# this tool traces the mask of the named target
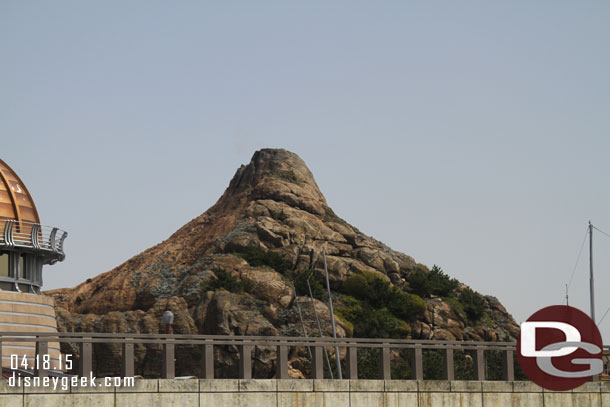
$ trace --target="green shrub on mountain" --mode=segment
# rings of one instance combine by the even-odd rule
[[[312,270],[302,270],[304,271],[294,270],[296,271],[291,271],[286,274],[288,279],[293,282],[296,292],[298,296],[309,296],[310,294],[309,289],[311,289],[311,293],[313,297],[321,301],[326,302],[328,301],[328,295],[325,287],[316,276]]]
[[[411,292],[424,298],[428,298],[434,295],[442,297],[446,297],[451,295],[459,285],[458,280],[451,278],[444,273],[441,268],[435,265],[430,271],[423,265],[416,265],[418,266],[407,275],[407,280]]]
[[[465,314],[468,319],[473,322],[479,321],[483,317],[485,313],[485,300],[483,296],[477,292],[467,287],[462,290],[462,291],[458,297],[458,300],[462,306]]]
[[[286,260],[284,256],[271,250],[267,250],[253,245],[249,245],[238,253],[236,255],[245,259],[249,265],[254,267],[267,266],[280,273],[284,273],[292,268],[292,264],[290,261]]]
[[[374,273],[364,272],[349,276],[343,283],[340,290],[343,294],[340,298],[340,304],[337,308],[337,313],[353,326],[353,336],[358,337],[391,338],[405,338],[410,332],[410,325],[405,321],[412,321],[425,310],[426,305],[424,301],[416,295],[407,293],[387,282]]]
[[[252,283],[250,280],[246,279],[241,280],[235,277],[229,272],[227,272],[224,268],[218,267],[213,270],[216,277],[215,279],[211,279],[201,283],[201,287],[202,291],[210,291],[225,290],[234,293],[240,293],[252,291]]]
[[[368,303],[346,295],[341,295],[341,305],[337,307],[336,312],[341,318],[349,322],[353,327],[353,337],[388,338],[405,338],[410,332],[410,326],[404,321],[396,317],[386,308],[374,308]]]
[[[392,314],[396,317],[403,320],[408,321],[414,320],[416,316],[422,313],[426,307],[426,303],[419,296],[405,292],[371,272],[363,272],[359,274],[353,274],[345,280],[341,287],[342,292],[364,302],[374,309],[386,308]]]

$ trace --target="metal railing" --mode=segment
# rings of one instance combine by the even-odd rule
[[[19,247],[44,251],[56,261],[65,259],[64,248],[64,242],[68,234],[67,232],[57,228],[41,225],[37,223],[4,219],[0,221],[0,247],[4,246],[8,248]]]
[[[358,362],[357,353],[359,349],[379,349],[379,379],[391,380],[391,349],[413,349],[410,363],[411,379],[423,381],[423,349],[433,349],[441,351],[443,355],[443,379],[448,380],[455,380],[454,351],[465,351],[471,354],[473,362],[473,380],[486,380],[485,367],[485,351],[503,351],[503,379],[510,381],[514,380],[514,355],[516,344],[512,342],[438,341],[430,340],[383,339],[299,337],[252,336],[198,335],[131,334],[111,333],[46,333],[18,332],[0,334],[0,350],[3,342],[36,342],[36,354],[41,355],[48,353],[48,342],[73,343],[78,344],[80,351],[78,374],[88,376],[92,371],[93,343],[120,344],[122,348],[122,361],[121,374],[126,377],[134,375],[134,345],[147,344],[162,345],[162,360],[161,377],[166,378],[175,378],[175,348],[182,345],[201,346],[202,353],[201,370],[195,374],[202,378],[210,379],[214,378],[214,346],[236,346],[239,350],[239,379],[252,379],[252,352],[255,346],[276,347],[275,373],[276,379],[288,379],[288,355],[290,347],[309,347],[312,351],[311,379],[324,379],[323,349],[327,347],[345,348],[345,357],[347,378],[352,379],[358,378]],[[46,375],[46,371],[40,370],[35,373],[40,376]]]

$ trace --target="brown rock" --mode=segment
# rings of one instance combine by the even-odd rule
[[[458,339],[453,334],[447,330],[443,329],[437,329],[433,331],[431,339],[438,340],[454,341]]]
[[[174,333],[195,334],[254,335],[304,335],[294,304],[294,293],[287,276],[265,266],[253,267],[235,253],[240,253],[250,246],[272,250],[288,260],[294,270],[314,270],[319,275],[324,272],[322,254],[325,249],[332,290],[337,289],[350,274],[363,271],[370,272],[399,287],[407,287],[403,279],[417,266],[413,258],[393,250],[344,221],[330,208],[306,165],[297,155],[285,150],[265,149],[256,152],[247,166],[241,166],[216,204],[178,230],[166,240],[135,256],[114,269],[71,288],[48,291],[56,300],[59,331],[159,333],[161,329],[160,316],[168,308],[175,314]],[[411,323],[411,337],[425,339],[503,340],[516,337],[520,328],[496,298],[486,297],[488,314],[494,327],[465,327],[463,316],[440,298],[428,299],[426,312]],[[136,348],[136,373],[141,374],[159,374],[160,347],[150,345]],[[234,377],[237,372],[236,348],[218,346],[215,350],[217,377]],[[257,377],[273,377],[275,349],[256,347],[254,354],[254,371]],[[177,354],[178,374],[197,374],[200,366],[200,352],[197,348],[183,347]],[[118,374],[120,370],[120,350],[118,346],[100,344],[106,357],[93,362],[102,371]],[[315,305],[321,319],[323,335],[330,335],[331,316],[327,306],[316,299]],[[298,358],[292,358],[291,377],[300,377]],[[338,336],[345,336],[348,327],[336,317]],[[317,331],[316,323],[306,322],[306,328],[311,334]],[[311,310],[304,309],[305,319],[315,321]]]

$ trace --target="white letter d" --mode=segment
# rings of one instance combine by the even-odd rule
[[[565,334],[566,338],[563,342],[581,342],[581,337],[580,332],[573,326],[569,324],[561,322],[541,321],[534,321],[530,322],[523,322],[521,325],[521,354],[525,357],[558,357],[568,355],[574,352],[579,347],[569,346],[556,350],[545,350],[536,351],[536,328],[548,328],[557,329],[561,331]]]

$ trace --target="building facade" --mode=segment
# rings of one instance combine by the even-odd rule
[[[31,196],[25,185],[18,176],[4,161],[0,160],[0,336],[8,335],[12,332],[57,332],[53,298],[41,294],[43,279],[43,266],[64,260],[65,256],[63,249],[67,233],[55,227],[50,227],[41,225],[37,209]],[[33,358],[35,354],[35,342],[12,342],[2,341],[2,366],[10,366],[10,355],[18,355],[22,357]],[[49,353],[54,361],[58,362],[60,355],[59,343],[49,343]]]

